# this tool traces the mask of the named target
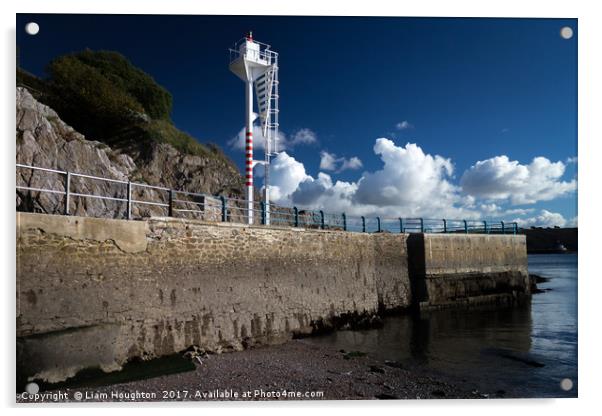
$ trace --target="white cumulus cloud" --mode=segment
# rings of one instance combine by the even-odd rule
[[[532,226],[543,227],[552,227],[556,226],[561,227],[570,226],[569,222],[560,213],[556,213],[548,211],[549,210],[542,209],[539,215],[533,217],[525,218],[516,218],[512,221],[517,223],[519,227],[524,228],[528,228]]]
[[[228,146],[236,150],[243,151],[245,150],[246,139],[245,135],[247,130],[243,127],[236,136],[232,137],[228,142]],[[254,124],[253,129],[253,146],[254,150],[265,150],[265,137],[263,136],[263,132],[260,126]],[[278,134],[278,146],[280,150],[285,149],[288,143],[286,136],[283,133],[279,131]],[[264,159],[261,156],[260,159]]]
[[[332,171],[341,172],[345,170],[355,170],[360,169],[363,165],[362,161],[357,157],[352,157],[348,159],[343,157],[338,157],[334,154],[326,151],[321,151],[320,156],[320,169],[325,170]]]
[[[304,165],[296,160],[285,152],[281,152],[271,161],[270,168],[270,180],[269,187],[271,200],[279,204],[286,205],[291,205],[291,195],[298,188],[300,183],[311,178],[306,172]]]
[[[327,170],[331,170],[331,171],[336,169],[336,156],[326,151],[322,151],[320,154],[321,159],[320,160],[320,169]]]
[[[494,203],[482,203],[478,205],[478,209],[485,217],[492,218],[508,218],[515,215],[524,216],[529,214],[535,211],[535,208],[518,208],[506,209],[502,206],[498,205]]]
[[[280,152],[294,147],[300,145],[309,145],[317,142],[317,135],[310,129],[306,128],[302,128],[293,133],[290,137],[285,134],[281,131],[278,131],[277,140],[277,150]],[[228,146],[236,150],[243,151],[245,150],[246,128],[244,127],[239,130],[237,135],[233,137],[227,142]],[[265,150],[265,138],[262,129],[259,125],[253,125],[253,144],[254,150]]]
[[[301,182],[298,188],[292,195],[292,202],[297,205],[316,209],[323,208],[333,213],[344,212],[353,213],[357,212],[357,207],[354,206],[352,198],[357,188],[357,184],[341,181],[337,181],[333,183],[331,176],[321,171],[316,179],[309,177],[305,181]]]
[[[359,158],[354,156],[349,159],[345,159],[339,169],[339,171],[343,171],[348,169],[352,170],[356,170],[362,168],[363,164]]]
[[[471,209],[474,205],[474,197],[460,195],[457,187],[451,184],[449,180],[453,172],[453,166],[450,160],[437,155],[425,154],[419,146],[409,143],[404,147],[397,146],[389,139],[382,138],[375,140],[374,151],[383,161],[383,168],[374,172],[366,172],[355,182],[336,181],[328,174],[321,172],[315,178],[298,168],[290,172],[285,169],[271,170],[272,179],[282,175],[287,179],[277,178],[292,185],[285,188],[290,191],[297,182],[298,187],[288,194],[282,189],[277,190],[281,201],[288,201],[305,208],[320,208],[335,212],[344,211],[352,215],[377,215],[395,217],[422,216],[472,218],[478,217],[478,210]],[[336,163],[337,157],[327,153],[322,155],[321,166],[323,170],[341,169],[342,163]],[[290,161],[288,154],[283,160]],[[286,166],[296,166],[287,162]],[[350,158],[348,163],[355,163]]]
[[[312,144],[317,142],[317,135],[311,129],[307,128],[302,128],[293,133],[288,141],[288,145],[292,147],[293,146],[301,144]]]
[[[453,172],[453,166],[450,160],[437,155],[425,154],[418,145],[409,143],[402,147],[398,146],[391,140],[384,138],[378,138],[374,146],[374,153],[379,155],[384,165],[382,169],[372,173],[366,172],[358,183],[358,188],[355,198],[359,203],[383,206],[394,206],[413,207],[416,212],[426,210],[430,211],[433,206],[441,207],[453,205],[457,200],[457,189],[449,180]]]
[[[406,120],[404,120],[396,124],[396,128],[399,130],[404,130],[408,129],[413,128],[413,125]]]
[[[351,207],[351,198],[356,189],[356,184],[338,181],[333,183],[331,176],[325,173],[321,172],[314,178],[306,173],[304,165],[285,152],[281,152],[272,162],[270,166],[270,195],[273,202],[282,205],[296,205],[306,208],[323,208],[327,207],[329,211],[343,211]]]
[[[350,216],[413,217],[460,219],[493,219],[510,221],[514,219],[521,226],[569,226],[576,223],[576,218],[568,220],[558,213],[523,206],[509,207],[509,202],[549,199],[570,191],[558,191],[557,186],[574,189],[575,183],[558,181],[564,170],[561,162],[553,163],[544,158],[535,158],[531,164],[524,166],[502,157],[476,163],[461,179],[474,191],[467,194],[462,188],[454,183],[454,166],[450,159],[437,155],[427,154],[419,145],[411,143],[401,146],[386,138],[378,138],[372,150],[381,158],[382,167],[374,171],[363,172],[356,181],[336,181],[327,171],[337,171],[343,164],[337,156],[323,151],[321,157],[321,172],[314,176],[308,174],[303,164],[285,152],[280,153],[273,161],[270,169],[272,200],[277,204],[290,206],[295,205],[301,208],[320,209],[334,213],[346,212]],[[535,186],[539,193],[534,196],[528,185]],[[493,190],[481,185],[484,177]]]
[[[540,201],[548,201],[576,190],[577,186],[576,180],[566,181],[560,180],[565,171],[565,165],[561,161],[553,162],[544,157],[535,157],[529,165],[523,165],[516,161],[511,161],[506,155],[494,157],[483,161],[479,161],[468,169],[462,176],[460,183],[464,192],[475,197],[491,200],[508,200],[513,204],[531,204]]]

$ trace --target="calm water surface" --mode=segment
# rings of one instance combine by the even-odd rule
[[[494,393],[502,389],[508,397],[577,397],[577,254],[542,255],[529,255],[529,272],[550,278],[549,282],[539,284],[539,288],[552,290],[533,295],[531,302],[517,307],[464,310],[448,310],[434,311],[414,316],[408,315],[386,318],[384,328],[362,331],[339,331],[325,336],[310,338],[309,342],[333,345],[338,349],[365,351],[381,359],[398,361],[410,368],[419,367],[459,377],[484,392]],[[559,383],[566,378],[572,379],[573,389],[564,392]]]

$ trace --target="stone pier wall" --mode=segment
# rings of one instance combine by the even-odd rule
[[[409,267],[412,285],[412,303],[423,309],[465,304],[470,305],[485,303],[511,303],[530,293],[530,286],[527,265],[526,239],[524,235],[445,234],[412,234],[408,240]]]
[[[237,350],[258,344],[282,342],[295,334],[311,333],[317,327],[328,328],[339,318],[361,315],[369,316],[381,310],[408,307],[411,300],[406,248],[407,234],[368,234],[287,228],[250,227],[241,225],[204,223],[200,221],[162,218],[145,221],[132,221],[17,213],[17,277],[18,297],[17,326],[19,371],[31,378],[54,382],[62,380],[87,367],[100,367],[106,371],[118,369],[124,362],[135,357],[154,357],[183,350],[194,344],[210,351]]]
[[[210,223],[187,219],[153,218],[146,221],[132,221],[25,213],[17,213],[17,368],[21,377],[52,382],[62,381],[86,368],[99,367],[106,371],[118,370],[127,360],[151,358],[181,351],[193,345],[215,352],[241,349],[257,345],[283,342],[292,337],[334,327],[341,323],[369,318],[379,313],[416,306],[424,308],[464,304],[507,302],[529,293],[525,238],[521,236],[486,235],[361,233],[280,227],[257,227],[226,223]]]

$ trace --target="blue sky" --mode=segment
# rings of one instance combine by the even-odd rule
[[[228,47],[250,29],[257,40],[268,43],[280,54],[280,124],[288,145],[273,169],[275,193],[280,202],[343,210],[358,214],[517,219],[525,225],[568,225],[576,219],[577,93],[577,19],[354,18],[325,17],[17,15],[17,39],[21,67],[43,77],[46,64],[57,55],[88,48],[119,51],[168,89],[174,97],[173,119],[176,125],[201,140],[218,143],[242,169],[245,154],[232,145],[244,122],[244,84],[228,71]],[[20,29],[29,21],[37,21],[41,29],[37,36],[28,36]],[[560,29],[569,25],[575,33],[571,39],[560,37]]]

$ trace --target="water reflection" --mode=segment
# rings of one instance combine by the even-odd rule
[[[531,346],[531,318],[530,303],[526,302],[517,308],[457,310],[439,310],[386,318],[384,326],[378,329],[359,331],[340,331],[330,335],[313,339],[312,342],[331,344],[343,349],[364,351],[383,360],[399,361],[407,365],[420,365],[443,366],[455,372],[465,370],[467,366],[481,368],[488,365],[489,359],[485,356],[503,353],[507,350],[522,353],[529,353]]]
[[[430,371],[447,373],[468,380],[481,390],[495,392],[502,390],[510,397],[575,397],[577,389],[577,349],[576,306],[577,270],[576,255],[566,255],[559,257],[545,255],[545,257],[530,256],[530,271],[552,278],[550,282],[542,286],[553,291],[535,295],[532,300],[513,307],[495,307],[472,309],[439,310],[386,318],[383,328],[361,331],[341,331],[307,341],[331,345],[339,349],[364,351],[382,360],[397,361],[408,367],[426,368]],[[560,388],[560,380],[571,377],[575,387],[567,393]]]

